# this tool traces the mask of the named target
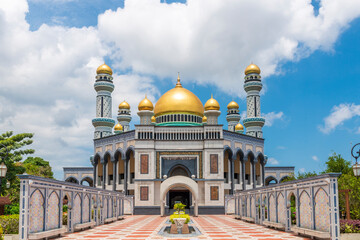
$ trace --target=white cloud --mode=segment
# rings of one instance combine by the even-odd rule
[[[319,161],[318,157],[314,155],[313,157],[312,155],[312,159],[315,161]]]
[[[299,171],[301,173],[305,173],[306,171],[306,169],[304,168],[300,168]]]
[[[287,148],[284,146],[277,146],[277,149],[284,150]]]
[[[223,90],[235,95],[244,96],[244,92],[241,87],[243,72],[246,66],[252,61],[260,66],[264,77],[279,71],[279,63],[290,60],[298,60],[307,56],[317,49],[330,50],[340,33],[348,26],[349,22],[360,15],[360,1],[354,0],[337,1],[333,0],[324,0],[320,2],[319,14],[315,17],[313,7],[310,0],[243,1],[231,0],[227,1],[209,0],[188,0],[186,4],[165,4],[157,0],[126,0],[123,9],[119,8],[115,11],[109,10],[99,16],[98,23],[98,28],[103,40],[113,47],[117,54],[112,56],[117,62],[118,67],[124,69],[131,69],[135,72],[154,74],[160,77],[173,77],[179,70],[182,74],[184,81],[196,81],[203,84],[213,84]],[[256,19],[253,18],[256,11]]]
[[[276,112],[271,112],[269,113],[263,114],[263,116],[265,119],[265,126],[270,126],[268,127],[272,126],[275,120],[282,120],[284,115],[283,112],[274,113]]]
[[[332,131],[338,126],[342,125],[344,121],[348,120],[356,116],[360,116],[360,105],[345,103],[346,104],[341,104],[332,108],[330,115],[325,118],[324,119],[324,126],[319,126],[320,131],[321,131],[326,134],[328,134]]]
[[[268,158],[268,159],[267,163],[271,165],[278,165],[279,163],[280,162],[276,159],[272,157]]]

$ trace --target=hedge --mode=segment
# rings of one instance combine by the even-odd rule
[[[19,232],[19,215],[17,214],[13,214],[15,215],[1,215],[0,218],[0,225],[1,225],[3,230],[3,234],[18,234]]]

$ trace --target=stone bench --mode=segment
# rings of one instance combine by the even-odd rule
[[[251,217],[248,217],[242,216],[241,219],[248,222],[254,223],[255,221],[255,219]]]
[[[281,223],[279,223],[268,221],[263,221],[263,223],[262,221],[263,225],[270,227],[272,227],[278,229],[285,230],[285,224]]]
[[[106,222],[104,223],[109,223],[113,222],[117,220],[117,217],[111,217],[113,218],[108,218],[104,220]]]
[[[74,230],[77,231],[78,231],[88,228],[93,228],[96,224],[96,222],[92,221],[90,222],[78,224],[75,224],[74,226]]]
[[[64,225],[62,228],[56,229],[40,232],[34,233],[30,233],[28,237],[28,239],[40,239],[52,237],[64,234],[65,232],[66,234],[66,228]]]
[[[293,226],[291,227],[291,231],[292,231],[298,234],[311,236],[314,237],[323,239],[327,239],[331,238],[331,236],[329,232],[326,232],[304,228]]]

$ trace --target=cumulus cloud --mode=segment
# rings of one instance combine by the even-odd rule
[[[276,159],[272,157],[268,158],[268,159],[267,163],[271,165],[279,165],[279,161]]]
[[[278,120],[282,120],[284,115],[283,112],[277,112],[279,113],[274,112],[270,112],[270,113],[263,114],[263,116],[265,119],[265,126],[269,126],[269,127],[273,125],[274,121]]]
[[[324,124],[323,126],[319,126],[320,131],[321,131],[326,134],[328,134],[333,131],[336,127],[341,126],[345,121],[350,119],[356,116],[360,116],[360,105],[345,103],[346,104],[341,104],[337,106],[335,106],[331,109],[331,113],[326,117],[324,119]]]
[[[318,157],[314,155],[313,157],[312,155],[312,159],[315,161],[319,161]]]
[[[210,83],[234,95],[245,96],[242,88],[235,88],[241,81],[245,67],[252,61],[261,67],[263,76],[268,76],[274,73],[282,62],[290,60],[297,60],[307,56],[317,49],[330,50],[340,33],[348,26],[349,22],[360,15],[360,2],[355,0],[346,0],[342,1],[328,0],[321,1],[318,14],[314,15],[314,8],[310,1],[298,0],[291,1],[285,0],[268,1],[264,0],[254,1],[243,1],[231,0],[227,1],[209,0],[188,0],[186,4],[175,3],[171,4],[162,3],[158,0],[126,0],[123,8],[119,8],[115,11],[109,10],[99,16],[98,23],[98,28],[102,37],[118,54],[112,56],[119,68],[130,69],[135,72],[154,74],[160,77],[173,77],[176,72],[181,71],[184,81],[195,81],[201,84]],[[256,19],[253,18],[256,11]]]

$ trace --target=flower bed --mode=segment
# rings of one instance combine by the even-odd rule
[[[343,233],[360,233],[360,220],[348,220],[340,219],[340,232]]]

